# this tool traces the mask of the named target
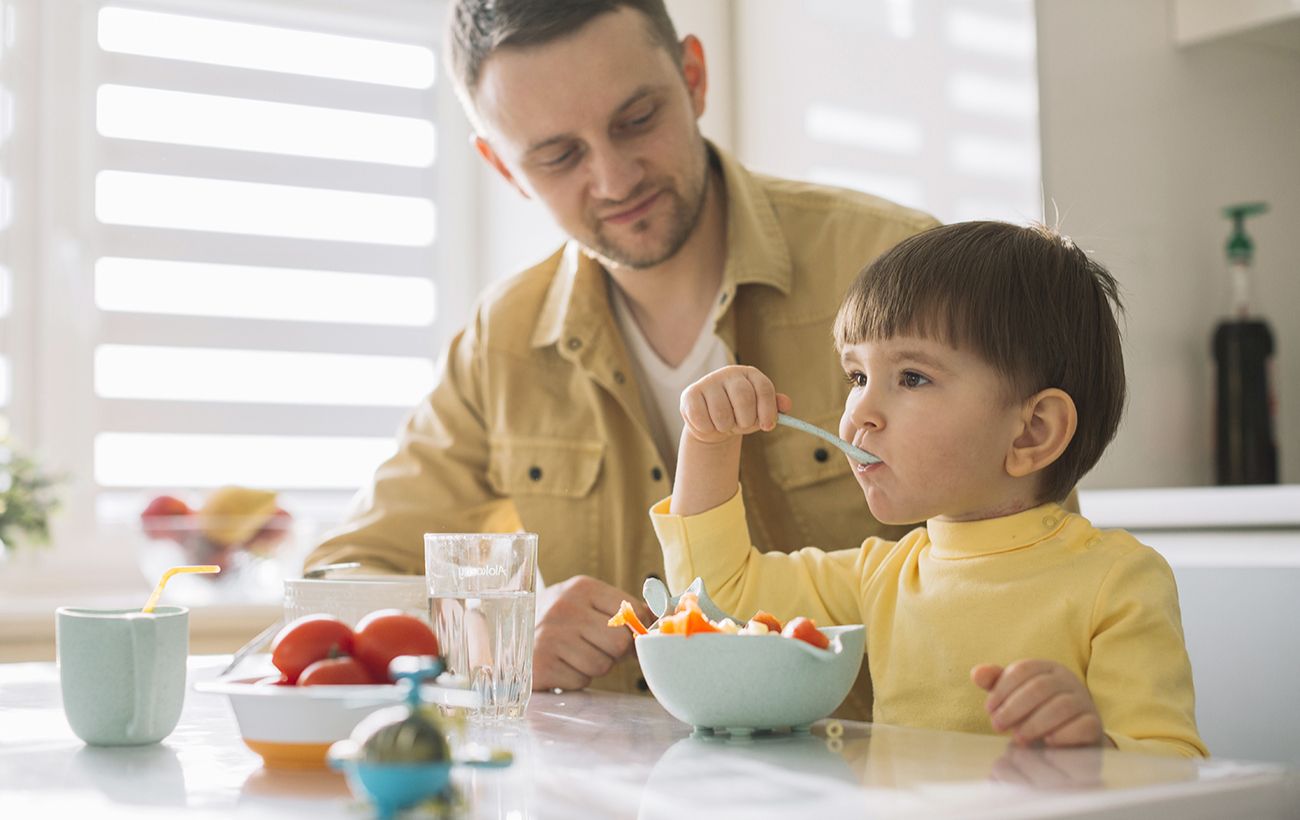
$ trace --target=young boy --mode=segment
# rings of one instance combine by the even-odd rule
[[[863,271],[851,287],[835,321],[835,341],[850,388],[839,435],[883,459],[879,464],[852,464],[872,514],[885,523],[927,521],[898,542],[869,538],[857,550],[760,553],[751,547],[737,479],[742,435],[774,429],[777,411],[790,411],[792,401],[753,367],[726,367],[693,384],[682,395],[683,432],[673,495],[650,510],[664,551],[670,589],[679,590],[698,574],[722,609],[741,615],[762,607],[783,620],[803,614],[823,625],[865,623],[877,722],[1011,735],[1017,743],[1062,746],[1104,745],[1163,754],[1207,755],[1195,726],[1192,676],[1182,634],[1175,581],[1164,559],[1122,530],[1101,531],[1059,504],[1097,461],[1117,430],[1125,391],[1121,344],[1112,306],[1120,307],[1115,280],[1069,240],[1049,230],[991,222],[970,222],[936,228],[904,241]]]

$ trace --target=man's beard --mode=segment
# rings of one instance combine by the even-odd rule
[[[666,236],[657,246],[638,251],[621,245],[606,234],[606,227],[602,221],[594,219],[589,222],[591,238],[587,248],[604,264],[637,269],[651,268],[664,262],[676,255],[691,237],[700,218],[705,203],[708,175],[707,167],[699,179],[699,184],[685,196],[673,187],[662,188],[660,195],[668,200],[667,218],[669,222]],[[634,203],[655,188],[651,182],[626,199]],[[647,220],[639,220],[630,226],[633,233],[643,233],[651,228]]]

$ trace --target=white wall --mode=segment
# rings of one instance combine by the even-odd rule
[[[1083,485],[1087,487],[1175,486],[1213,482],[1211,332],[1229,300],[1222,256],[1229,225],[1219,215],[1222,205],[1250,200],[1268,200],[1273,211],[1253,221],[1250,231],[1257,245],[1255,293],[1273,327],[1278,347],[1274,372],[1282,481],[1300,483],[1300,231],[1296,230],[1300,196],[1300,53],[1234,38],[1178,48],[1172,38],[1171,6],[1164,0],[1038,0],[1039,76],[1044,192],[1059,206],[1064,231],[1108,265],[1126,291],[1128,313],[1126,349],[1131,404],[1117,441]]]

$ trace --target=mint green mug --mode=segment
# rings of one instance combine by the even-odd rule
[[[175,606],[161,606],[146,614],[138,610],[99,610],[60,606],[56,615],[56,642],[63,706],[69,724],[76,735],[88,744],[99,746],[136,745],[158,742],[167,736],[177,725],[184,701],[188,647],[188,608]]]

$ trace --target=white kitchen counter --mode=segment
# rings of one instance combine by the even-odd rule
[[[822,723],[811,736],[774,735],[743,742],[696,737],[648,697],[583,692],[535,695],[523,722],[475,732],[475,739],[512,748],[516,764],[505,770],[460,771],[456,782],[469,816],[492,818],[708,818],[823,817],[921,818],[944,817],[1001,818],[1087,816],[1159,818],[1295,818],[1300,810],[1300,773],[1277,765],[1148,757],[1111,750],[1022,750],[997,737],[848,723],[842,742],[827,741]],[[45,663],[0,665],[0,817],[173,818],[180,815],[263,817],[357,818],[368,815],[333,772],[269,772],[242,743],[224,697],[189,692],[180,726],[163,744],[130,748],[89,748],[73,736],[62,715],[55,666]],[[228,659],[224,656],[192,657],[190,682],[211,677]]]

